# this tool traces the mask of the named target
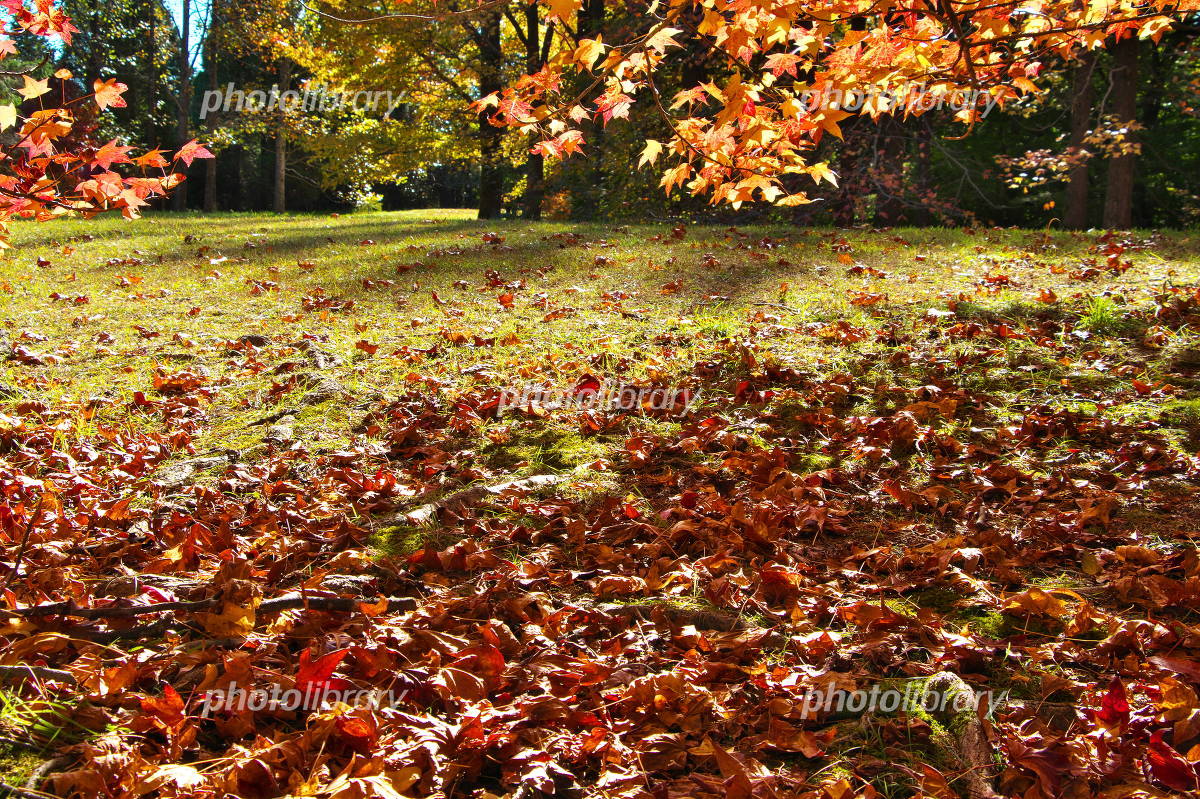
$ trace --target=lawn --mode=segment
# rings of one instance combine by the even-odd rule
[[[541,796],[978,796],[983,782],[1007,795],[1050,796],[1061,790],[1161,792],[1141,772],[1144,753],[1200,744],[1196,696],[1177,676],[1199,677],[1200,637],[1200,234],[917,229],[871,230],[478,222],[462,211],[424,211],[336,216],[214,215],[16,225],[0,278],[0,535],[4,535],[7,611],[0,662],[5,668],[0,720],[6,782],[20,782],[41,759],[65,754],[40,786],[61,796]],[[930,684],[942,680],[1000,697],[984,719],[903,705],[860,713],[805,710],[813,693]],[[399,698],[391,708],[205,708],[230,685],[378,689]],[[600,407],[577,397],[596,385],[658,392],[670,407]],[[532,384],[559,390],[564,402],[503,403]]]

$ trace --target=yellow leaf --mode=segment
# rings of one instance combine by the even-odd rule
[[[224,601],[221,613],[210,613],[198,614],[202,625],[208,633],[218,638],[235,637],[247,634],[254,630],[256,617],[256,610],[259,600],[255,598],[245,607],[229,601]]]
[[[1101,567],[1098,559],[1095,554],[1089,551],[1084,553],[1081,559],[1081,568],[1084,573],[1093,576],[1098,575],[1101,571]],[[1055,297],[1048,302],[1052,302],[1058,298]]]
[[[1018,76],[1013,79],[1013,85],[1028,93],[1035,94],[1040,92],[1037,86],[1030,80],[1024,77]]]
[[[654,164],[661,153],[663,149],[662,144],[656,140],[648,139],[642,153],[638,165],[638,169],[647,164]]]
[[[40,80],[34,80],[28,75],[23,75],[24,83],[24,87],[16,91],[26,99],[32,99],[44,95],[50,91],[48,83],[48,79]]]
[[[544,0],[550,11],[550,16],[559,18],[565,21],[582,7],[582,0]]]
[[[656,50],[661,53],[671,46],[681,46],[672,38],[678,34],[683,32],[679,29],[666,27],[657,31],[651,36],[647,42],[647,47]]]
[[[595,63],[603,54],[604,47],[602,39],[599,35],[596,39],[582,39],[573,54],[573,60],[589,70],[591,70]]]
[[[726,21],[724,16],[709,9],[705,9],[704,13],[704,17],[701,23],[698,27],[698,32],[702,35],[711,35],[716,33],[726,26]]]
[[[0,106],[0,130],[4,130],[15,125],[17,118],[16,108],[11,104]]]
[[[808,172],[819,185],[822,178],[837,188],[838,185],[836,175],[829,167],[827,162],[819,162],[809,167]]]
[[[837,122],[852,115],[848,112],[837,109],[826,109],[816,113],[812,118],[815,123],[823,129],[839,138],[843,138],[841,130]]]
[[[1022,593],[1011,596],[1003,609],[1006,612],[1015,614],[1036,615],[1055,617],[1064,615],[1067,610],[1066,605],[1060,600],[1041,588],[1034,587]]]
[[[796,193],[780,198],[775,204],[786,207],[791,207],[808,204],[815,202],[802,193]]]

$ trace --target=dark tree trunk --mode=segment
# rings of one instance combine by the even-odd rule
[[[920,118],[915,121],[914,169],[913,174],[917,206],[912,212],[911,224],[925,228],[933,223],[933,217],[931,209],[933,193],[932,178],[932,144],[933,130],[928,118]]]
[[[1092,77],[1097,60],[1097,51],[1087,51],[1073,70],[1073,82],[1071,94],[1070,147],[1081,148],[1091,124],[1094,98]],[[1068,229],[1086,229],[1088,223],[1089,167],[1084,161],[1070,171],[1065,201],[1064,224]]]
[[[502,213],[503,179],[501,168],[502,129],[491,124],[488,118],[490,112],[486,110],[478,115],[478,131],[480,142],[480,165],[478,219],[497,219]],[[501,90],[503,58],[501,39],[501,12],[492,10],[485,16],[479,29],[480,70],[479,85],[481,97]]]
[[[244,144],[238,143],[232,145],[227,152],[227,160],[235,166],[236,172],[241,178],[235,182],[236,189],[234,204],[234,209],[243,211],[253,209],[252,201],[249,190],[252,175],[256,175],[256,166],[250,157]]]
[[[189,122],[191,102],[190,42],[190,30],[191,0],[182,0],[181,48],[179,53],[180,85],[179,97],[177,99],[177,125],[176,136],[179,147],[190,141]],[[172,206],[174,210],[181,211],[187,209],[187,185],[186,180],[173,190]]]
[[[285,130],[285,116],[282,98],[278,102],[278,121],[279,127],[275,139],[274,179],[273,209],[275,213],[284,213],[286,209],[286,178],[287,148]],[[279,88],[280,98],[288,89],[291,71],[291,64],[289,60],[282,59],[279,66]]]
[[[572,163],[574,175],[574,195],[572,199],[571,215],[573,219],[587,220],[599,216],[604,184],[603,160],[605,145],[604,127],[594,120],[586,120],[579,125],[585,141],[585,152]],[[594,39],[603,32],[605,13],[605,0],[584,0],[578,19],[578,39]]]
[[[1112,48],[1113,62],[1111,73],[1112,114],[1121,122],[1133,122],[1136,118],[1137,105],[1139,40],[1135,35],[1121,41]],[[1136,156],[1131,153],[1109,159],[1103,223],[1105,227],[1113,229],[1127,229],[1132,227],[1133,192],[1135,176]]]
[[[210,7],[210,24],[205,40],[205,68],[208,74],[208,88],[210,92],[216,92],[219,84],[217,69],[218,57],[217,53],[220,22],[220,13],[219,0],[212,0]],[[217,176],[216,159],[206,159],[203,204],[203,210],[207,213],[215,212],[217,208]],[[216,129],[218,120],[214,117],[208,126],[210,133]]]
[[[856,220],[857,200],[862,194],[864,188],[861,171],[863,167],[860,156],[861,142],[863,135],[863,117],[856,116],[846,120],[841,127],[844,138],[839,154],[835,171],[838,175],[839,185],[837,192],[831,197],[831,211],[835,225],[839,227],[852,227]]]
[[[876,133],[879,139],[875,157],[876,161],[874,170],[876,199],[875,224],[879,226],[896,226],[905,219],[905,207],[902,195],[905,180],[904,167],[906,139],[903,121],[892,115],[886,115],[877,122]]]
[[[1172,61],[1174,55],[1188,52],[1184,47],[1172,51],[1166,41],[1157,45],[1144,47],[1141,66],[1139,70],[1146,79],[1141,81],[1140,111],[1138,121],[1145,130],[1154,130],[1160,121],[1160,113],[1165,104],[1164,97],[1167,87],[1171,85]],[[1174,215],[1177,210],[1169,197],[1155,191],[1147,191],[1146,182],[1142,181],[1134,186],[1134,206],[1140,210],[1139,216],[1142,220]]]
[[[526,185],[523,200],[523,214],[526,219],[535,220],[540,219],[544,193],[544,157],[539,153],[530,152],[527,157],[525,168]],[[526,37],[526,69],[530,75],[542,69],[542,57],[539,30],[540,24],[538,6],[537,2],[529,2],[525,9]],[[536,135],[530,142],[531,146],[536,143]],[[548,32],[548,38],[553,33]]]

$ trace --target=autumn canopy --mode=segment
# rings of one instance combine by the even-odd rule
[[[968,128],[975,123],[982,107],[1038,90],[1037,77],[1049,59],[1066,59],[1130,36],[1157,39],[1184,13],[1200,8],[1196,0],[1139,2],[1077,1],[990,2],[986,0],[897,2],[814,2],[653,0],[645,11],[646,28],[637,38],[609,44],[600,37],[582,40],[577,48],[561,52],[540,71],[478,102],[499,123],[542,134],[536,149],[550,158],[569,155],[587,146],[578,123],[594,117],[605,123],[627,116],[633,102],[652,103],[674,134],[667,141],[647,140],[641,163],[668,162],[661,182],[665,189],[684,185],[692,194],[709,194],[714,202],[740,203],[758,199],[788,205],[805,204],[804,181],[789,176],[806,175],[814,181],[837,180],[826,163],[809,161],[807,154],[825,134],[841,135],[838,123],[852,114],[841,107],[849,97],[866,98],[858,110],[871,116],[921,114],[933,105],[926,97],[967,96],[977,101],[958,115]],[[666,59],[698,49],[719,51],[732,74],[727,80],[688,87],[671,98],[660,95],[654,73]],[[551,16],[569,27],[580,8],[580,0],[548,0]],[[578,72],[589,76],[583,91],[570,77]]]

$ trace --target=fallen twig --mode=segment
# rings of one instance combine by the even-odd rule
[[[156,603],[152,605],[113,607],[79,607],[70,601],[15,609],[6,609],[1,612],[25,618],[60,615],[89,619],[110,619],[131,618],[177,611],[203,611],[214,607],[221,601],[216,597],[199,600]],[[353,612],[364,604],[372,604],[371,600],[342,597],[315,596],[294,592],[283,596],[263,601],[256,610],[263,614],[280,612],[285,610],[301,608],[329,611]],[[396,612],[415,609],[416,601],[410,598],[388,598],[388,612]]]
[[[33,792],[37,795],[47,795],[41,793],[38,786],[43,782],[48,775],[68,765],[73,761],[72,757],[63,755],[53,758],[44,762],[34,770],[24,784],[23,790],[27,792]]]
[[[48,667],[19,664],[17,665],[0,665],[0,681],[10,678],[23,677],[58,681],[72,683],[76,682],[74,676],[69,672]]]
[[[0,799],[6,799],[10,797],[14,799],[50,799],[51,795],[45,793],[32,791],[0,781]]]
[[[444,507],[451,508],[458,508],[476,504],[490,494],[497,495],[509,490],[531,490],[560,482],[565,478],[561,475],[542,474],[520,479],[511,480],[489,486],[477,485],[455,492],[443,498],[403,513],[394,519],[393,524],[402,522],[417,526],[432,523],[438,510]]]

